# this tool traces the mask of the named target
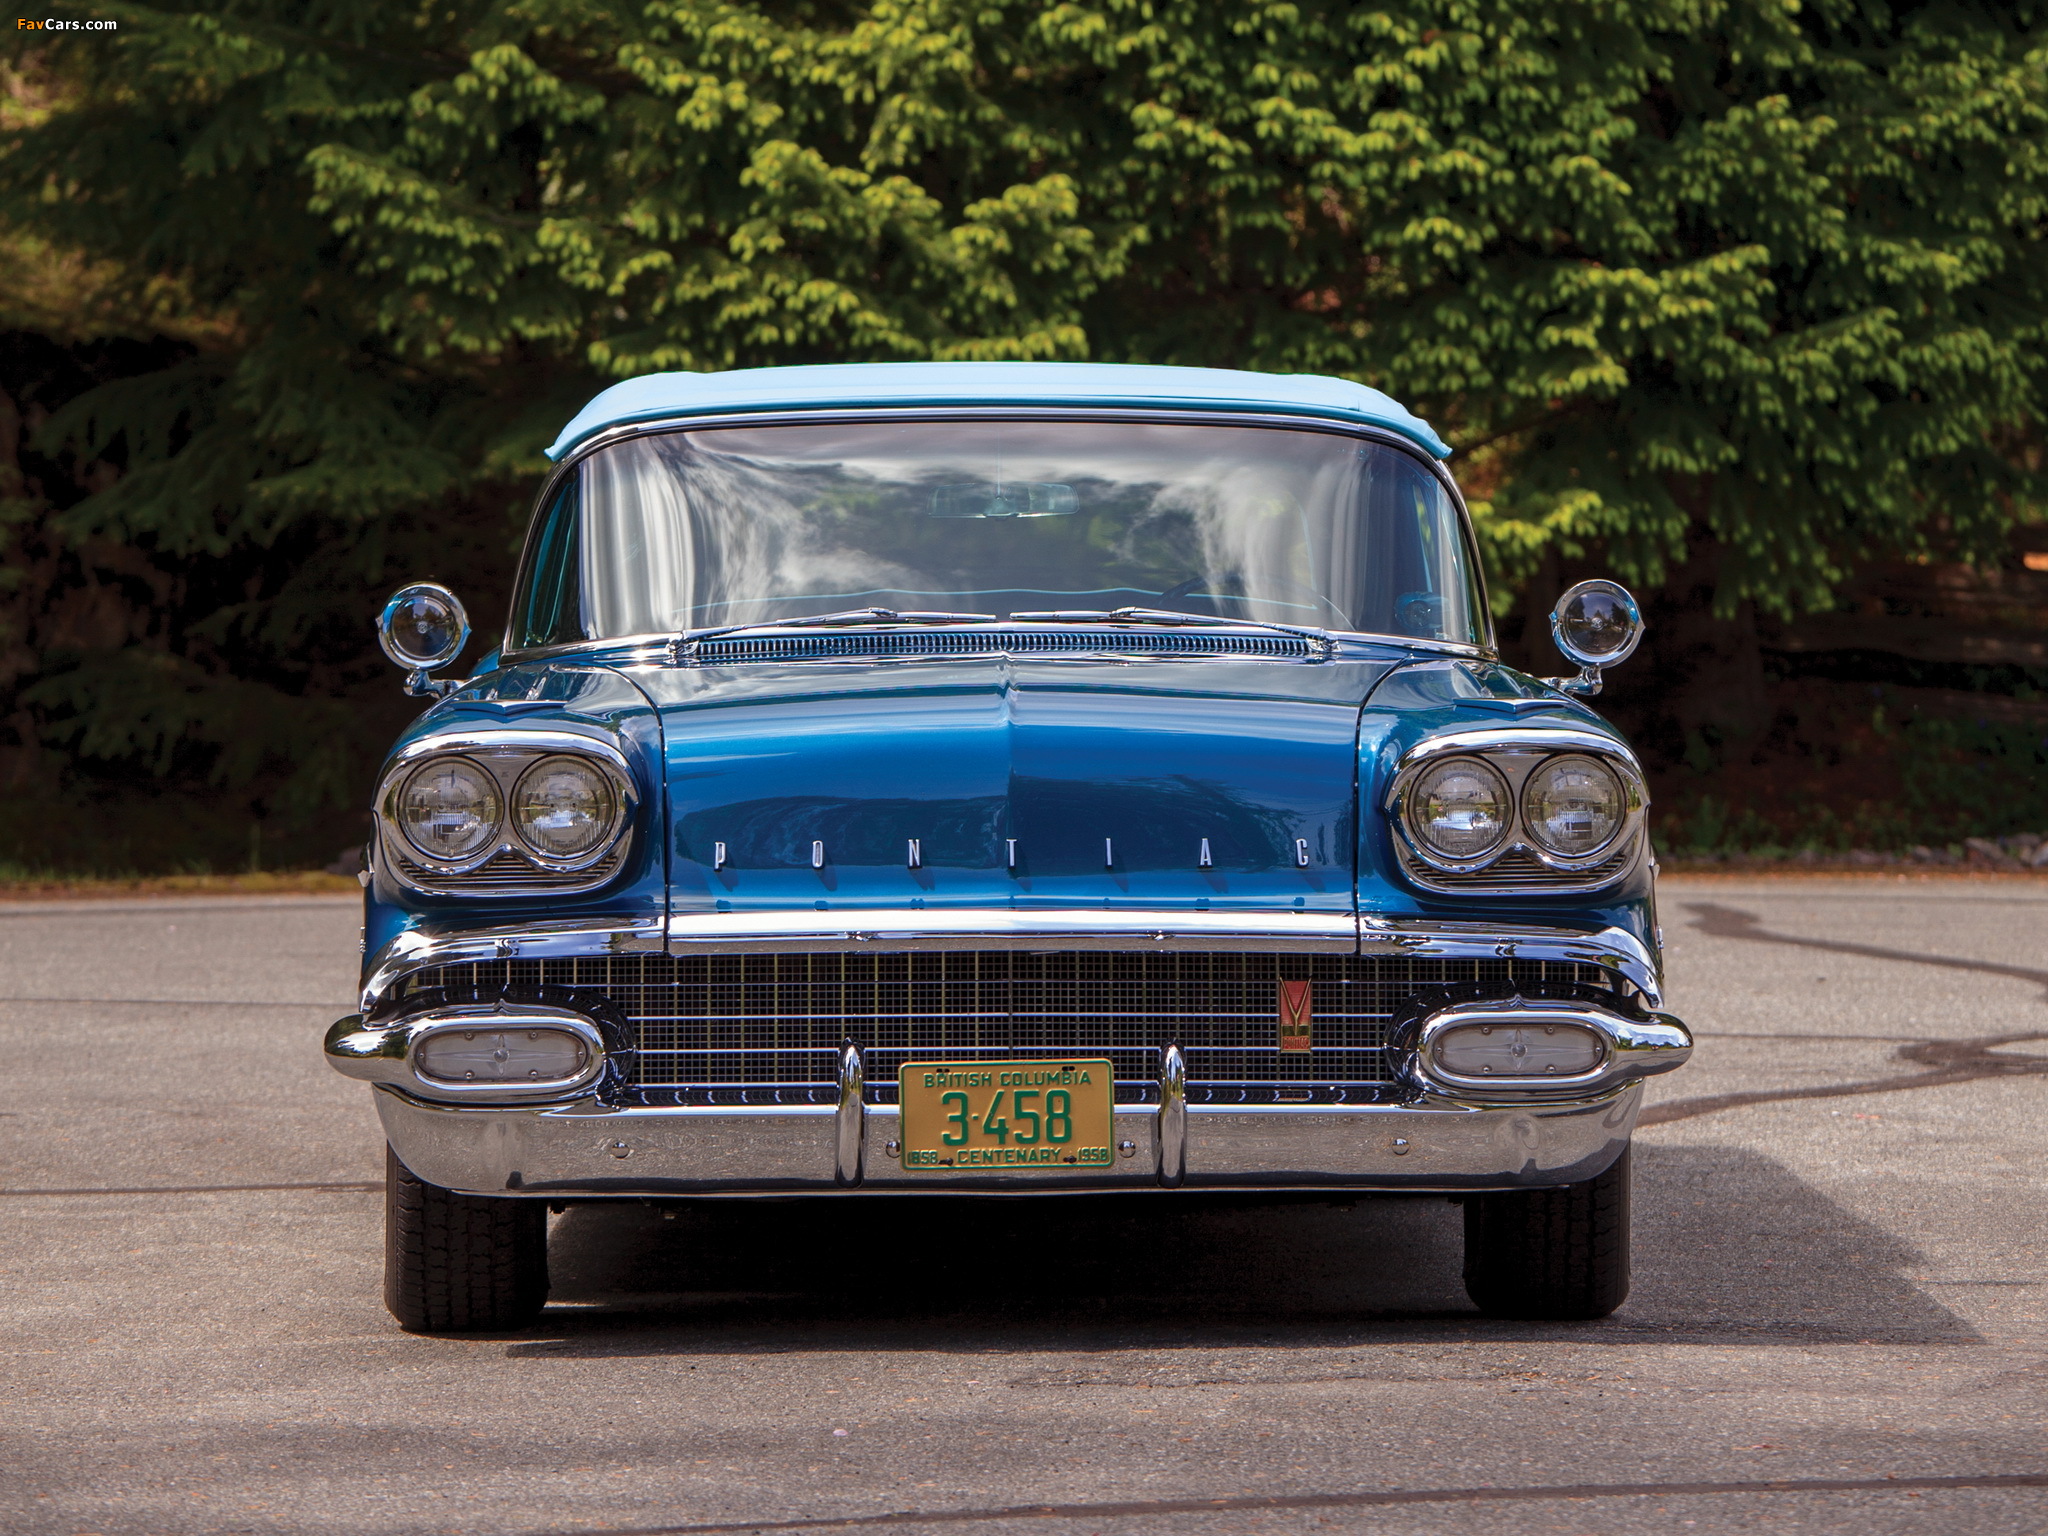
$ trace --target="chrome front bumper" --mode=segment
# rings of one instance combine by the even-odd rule
[[[744,1108],[611,1108],[591,1099],[548,1108],[429,1104],[382,1085],[375,1094],[386,1135],[401,1161],[423,1180],[469,1193],[545,1197],[639,1197],[797,1193],[1040,1193],[1172,1188],[1171,1164],[1178,1149],[1186,1189],[1452,1191],[1544,1186],[1583,1181],[1605,1170],[1626,1148],[1640,1107],[1641,1083],[1631,1082],[1588,1101],[1516,1105],[1186,1106],[1181,1146],[1174,1148],[1157,1106],[1118,1106],[1114,1135],[1129,1148],[1113,1171],[1070,1175],[1031,1172],[981,1175],[906,1170],[892,1153],[898,1122],[894,1106],[866,1106],[846,1139],[843,1110],[830,1105]]]
[[[1659,1014],[1633,1025],[1609,1015],[1597,1021],[1611,1042],[1609,1067],[1576,1082],[1490,1089],[1431,1080],[1427,1064],[1411,1051],[1399,1103],[1189,1105],[1177,1081],[1178,1050],[1170,1048],[1158,1104],[1117,1107],[1118,1164],[1086,1173],[910,1171],[896,1157],[898,1109],[865,1103],[858,1051],[845,1051],[836,1105],[649,1106],[603,1091],[549,1104],[465,1104],[408,1078],[394,1024],[377,1022],[377,1009],[410,973],[462,961],[671,950],[1070,948],[1308,949],[1415,956],[1566,960],[1602,966],[1649,1010],[1660,1005],[1657,960],[1631,933],[1387,918],[1284,914],[1023,912],[857,913],[862,927],[821,931],[818,913],[679,917],[642,926],[595,928],[572,923],[405,932],[372,957],[365,971],[361,1016],[339,1022],[329,1036],[328,1060],[343,1073],[372,1082],[386,1134],[399,1158],[423,1180],[470,1193],[562,1198],[801,1193],[1049,1192],[1143,1188],[1450,1191],[1548,1186],[1583,1181],[1605,1170],[1627,1146],[1641,1102],[1640,1077],[1680,1065],[1692,1044],[1682,1025]]]

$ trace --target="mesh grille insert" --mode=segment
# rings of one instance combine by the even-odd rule
[[[1635,856],[1637,839],[1629,836],[1611,856],[1593,868],[1572,872],[1554,871],[1524,849],[1513,849],[1482,869],[1464,873],[1449,873],[1429,867],[1413,857],[1404,846],[1399,849],[1405,871],[1416,883],[1428,887],[1476,894],[1496,890],[1534,890],[1581,891],[1612,882],[1627,872]]]
[[[426,969],[408,979],[407,991],[446,986],[494,991],[547,985],[597,989],[607,994],[637,1032],[633,1083],[646,1088],[828,1085],[834,1081],[837,1048],[848,1039],[863,1048],[871,1103],[894,1103],[897,1071],[906,1060],[1108,1056],[1127,1102],[1144,1098],[1135,1085],[1156,1083],[1163,1046],[1182,1046],[1191,1083],[1386,1083],[1388,1023],[1403,1001],[1419,991],[1461,983],[1608,982],[1598,966],[1569,962],[1220,953],[960,951],[907,953],[742,953],[484,961]],[[1283,1053],[1278,1048],[1278,983],[1304,979],[1312,983],[1312,1050]]]
[[[527,892],[559,893],[585,889],[605,882],[617,871],[625,853],[628,839],[624,837],[592,867],[569,875],[544,871],[511,849],[501,850],[476,869],[465,874],[448,874],[432,870],[410,859],[391,837],[385,840],[384,849],[402,877],[420,889],[468,896],[515,895]]]

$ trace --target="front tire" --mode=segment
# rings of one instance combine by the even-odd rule
[[[542,1311],[548,1292],[546,1207],[543,1201],[472,1196],[455,1192],[418,1180],[387,1145],[385,1304],[404,1330],[429,1333],[514,1330],[530,1324]]]
[[[1472,1300],[1489,1316],[1529,1320],[1590,1320],[1608,1316],[1625,1301],[1630,1285],[1630,1153],[1627,1149],[1607,1171],[1586,1182],[1554,1188],[1486,1194],[1466,1199],[1464,1284]]]

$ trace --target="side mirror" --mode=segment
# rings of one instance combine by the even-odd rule
[[[1627,659],[1637,648],[1645,626],[1635,599],[1626,589],[1611,581],[1596,578],[1573,585],[1559,600],[1551,616],[1552,638],[1559,652],[1582,669],[1577,677],[1546,680],[1562,692],[1587,698],[1601,692],[1603,669]]]
[[[461,686],[453,681],[430,681],[428,674],[453,662],[465,646],[471,633],[464,607],[451,591],[435,583],[417,583],[402,588],[387,601],[378,622],[379,643],[387,657],[409,673],[404,688],[409,696],[441,698]]]

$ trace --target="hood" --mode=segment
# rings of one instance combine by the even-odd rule
[[[633,674],[662,715],[669,816],[671,900],[676,912],[977,906],[1354,910],[1359,707],[1392,660],[1340,659],[1314,664],[1192,661],[1085,663],[1007,657],[851,666],[841,663],[660,669]]]

